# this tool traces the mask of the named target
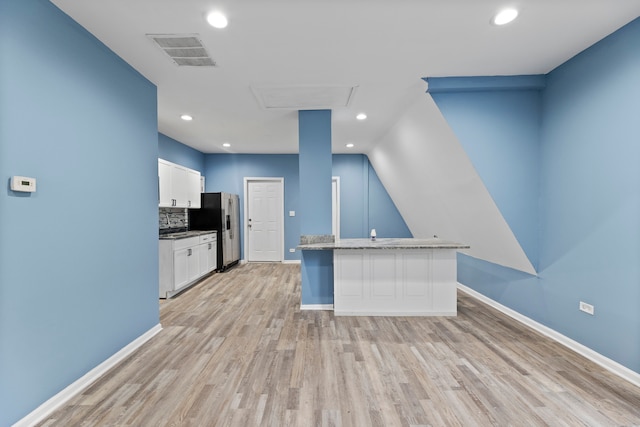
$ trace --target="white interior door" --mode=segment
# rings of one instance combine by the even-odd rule
[[[283,193],[283,179],[246,179],[246,221],[247,261],[261,262],[274,261],[283,261],[283,218],[284,214]]]

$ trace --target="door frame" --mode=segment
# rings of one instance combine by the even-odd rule
[[[281,198],[281,203],[279,207],[279,223],[281,244],[279,250],[279,262],[284,262],[284,248],[285,244],[284,233],[284,177],[244,177],[243,189],[244,193],[243,214],[243,243],[245,259],[246,262],[250,262],[249,257],[250,252],[249,247],[248,230],[248,187],[250,182],[274,182],[279,183],[279,186]]]
[[[334,230],[332,226],[332,235],[333,233],[336,241],[340,239],[340,176],[332,176],[332,189],[333,187],[333,183],[336,183],[336,196],[334,200],[332,196],[332,225],[333,227],[333,218],[335,215],[335,228]]]

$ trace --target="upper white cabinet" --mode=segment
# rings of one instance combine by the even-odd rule
[[[188,207],[188,175],[187,170],[185,167],[178,165],[173,165],[171,173],[171,192],[173,200],[173,207]]]
[[[201,176],[199,172],[191,169],[187,169],[187,183],[188,181],[187,203],[189,208],[201,208]]]
[[[159,159],[158,164],[159,184],[159,207],[172,207],[171,175],[172,164],[163,160]]]
[[[167,161],[162,159],[158,159],[159,189],[159,207],[198,208],[200,208],[200,172]]]

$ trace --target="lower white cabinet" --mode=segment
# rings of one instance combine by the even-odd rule
[[[191,249],[184,248],[173,251],[173,277],[166,277],[167,281],[169,285],[166,290],[169,291],[180,289],[189,283],[189,252]],[[162,296],[162,288],[161,290],[161,298]]]
[[[207,274],[217,268],[217,262],[216,249],[217,240],[215,234],[210,234],[206,235],[200,236],[199,254],[199,265],[200,271],[202,275]]]
[[[195,236],[178,239],[160,239],[159,246],[159,298],[170,298],[193,284],[216,268],[216,232],[199,236]]]

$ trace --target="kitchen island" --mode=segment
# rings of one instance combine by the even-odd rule
[[[457,270],[456,251],[470,246],[440,239],[383,238],[375,240],[363,239],[342,239],[334,242],[301,244],[298,248],[302,250],[333,250],[334,298],[333,308],[336,315],[433,316],[457,316]]]

